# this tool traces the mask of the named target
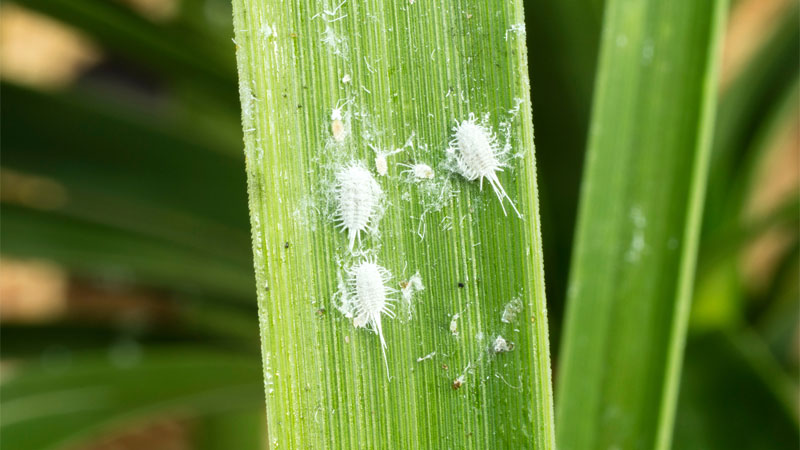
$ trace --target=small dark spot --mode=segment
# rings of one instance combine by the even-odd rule
[[[286,93],[282,94],[283,99],[284,98],[287,98],[288,97]]]
[[[268,291],[270,291],[270,287],[268,286],[266,286],[265,290]]]
[[[326,312],[325,308],[321,308],[317,310],[316,313],[317,316],[323,316],[327,313]]]
[[[466,437],[469,438],[471,438],[473,436],[473,432],[468,432],[467,434],[466,432]]]
[[[284,248],[287,249],[290,247],[290,244],[287,240],[284,244]]]
[[[463,383],[461,379],[458,378],[454,380],[452,384],[452,388],[453,390],[457,390],[461,387]]]
[[[464,288],[465,286],[466,285],[462,282],[458,282],[458,287],[460,288]]]
[[[447,370],[449,369],[449,366],[446,364],[442,364],[441,368],[446,371]]]
[[[300,104],[298,104],[297,107],[298,109],[302,109],[300,108],[304,107]]]
[[[481,279],[482,278],[478,277],[476,279],[476,284],[480,284],[481,283]]]

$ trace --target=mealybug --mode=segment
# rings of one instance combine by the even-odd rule
[[[393,155],[402,151],[403,148],[393,150],[388,152],[369,144],[369,147],[374,151],[376,156],[374,160],[377,173],[381,176],[386,176],[388,169],[388,163],[386,157]]]
[[[344,124],[341,119],[333,119],[331,123],[331,132],[334,139],[338,142],[342,142],[346,136],[346,132]]]
[[[402,172],[412,174],[416,179],[432,179],[434,176],[434,171],[429,165],[422,163],[412,164],[414,165],[404,164],[400,163],[400,165],[408,168]]]
[[[513,343],[509,342],[501,336],[499,334],[492,345],[492,351],[495,353],[503,353],[511,351],[514,347]]]
[[[378,154],[375,158],[375,162],[376,170],[380,176],[386,176],[388,169],[388,164],[384,154]]]
[[[502,323],[511,323],[515,321],[517,314],[523,310],[523,304],[519,298],[515,298],[505,305],[501,318]]]
[[[344,107],[352,101],[352,99],[350,99],[341,104],[341,101],[337,102],[337,106],[332,109],[331,116],[331,132],[334,139],[338,142],[342,142],[347,135],[348,131],[343,121],[344,117],[342,111]]]
[[[361,231],[367,230],[375,219],[378,212],[380,198],[382,194],[380,187],[368,170],[354,164],[342,170],[337,174],[336,197],[338,202],[336,214],[338,222],[338,227],[346,230],[348,234],[350,252],[352,251],[357,237]]]
[[[516,213],[520,218],[521,215],[500,183],[496,172],[501,172],[506,165],[503,159],[505,151],[500,148],[495,135],[491,129],[478,123],[474,115],[470,114],[469,119],[462,121],[453,128],[454,136],[447,151],[455,158],[456,171],[470,181],[479,180],[481,189],[484,178],[490,183],[499,200],[504,213],[507,214],[503,204],[503,198],[507,199]]]
[[[452,335],[457,336],[458,336],[458,320],[460,316],[460,313],[457,313],[452,316],[451,321],[449,327],[449,329]]]
[[[415,292],[424,290],[425,286],[423,285],[421,276],[418,270],[408,281],[404,281],[400,283],[402,298],[406,303],[410,303]]]
[[[381,319],[383,314],[393,319],[395,315],[391,308],[389,296],[396,291],[387,285],[391,275],[388,270],[369,260],[352,267],[349,271],[349,285],[352,295],[350,299],[355,317],[352,324],[357,327],[368,327],[379,336],[383,355],[388,375],[388,364],[385,351],[387,346],[382,331]]]

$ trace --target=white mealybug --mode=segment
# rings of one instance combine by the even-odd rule
[[[331,131],[334,138],[337,142],[342,142],[346,134],[345,128],[343,122],[339,119],[333,119],[331,125]]]
[[[378,153],[375,158],[375,162],[376,170],[380,176],[386,176],[388,169],[388,165],[385,154]]]
[[[458,320],[460,316],[460,313],[457,313],[452,316],[451,321],[449,325],[449,329],[452,335],[457,336],[458,336]]]
[[[417,163],[412,165],[399,163],[397,164],[408,168],[402,172],[409,173],[413,175],[416,179],[432,179],[434,176],[434,171],[429,165],[422,163]]]
[[[360,238],[360,232],[367,230],[374,221],[379,210],[379,204],[382,194],[382,190],[369,171],[356,164],[352,164],[340,171],[337,175],[337,181],[335,192],[338,203],[336,213],[338,227],[347,231],[350,251],[352,251],[357,237]]]
[[[388,282],[391,277],[389,271],[373,261],[367,260],[349,269],[349,286],[351,293],[350,299],[354,315],[353,325],[360,328],[368,327],[379,336],[384,361],[388,372],[388,363],[386,359],[386,344],[382,330],[382,314],[394,319],[395,315],[392,310],[389,296],[396,291],[388,286]]]
[[[334,139],[338,142],[342,142],[347,135],[348,131],[343,119],[344,119],[342,109],[350,103],[352,99],[346,101],[340,106],[341,101],[337,102],[337,106],[332,109],[330,120],[331,120],[331,132]]]
[[[470,114],[469,119],[460,122],[453,128],[454,136],[447,151],[455,160],[456,171],[470,181],[480,180],[481,190],[484,178],[489,182],[498,198],[504,213],[507,214],[502,199],[507,199],[516,213],[520,218],[521,215],[500,183],[496,172],[501,172],[506,165],[503,160],[505,151],[498,145],[496,136],[491,129],[477,122],[474,115]]]
[[[492,351],[495,353],[504,353],[513,350],[514,344],[506,340],[502,336],[498,335],[492,345]]]
[[[388,166],[387,157],[403,151],[405,147],[391,151],[385,151],[369,143],[369,147],[374,151],[376,156],[374,160],[377,173],[381,176],[385,176],[388,170]]]

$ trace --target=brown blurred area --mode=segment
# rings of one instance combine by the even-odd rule
[[[98,47],[79,31],[71,27],[12,3],[4,2],[0,7],[0,74],[3,78],[22,84],[42,89],[55,89],[66,86],[77,78],[81,73],[94,64],[102,57]]]
[[[735,4],[729,15],[721,64],[720,89],[725,90],[736,76],[743,69],[747,62],[767,40],[774,24],[778,22],[782,14],[785,14],[791,5],[791,0],[741,0]]]
[[[173,418],[157,419],[121,430],[115,432],[99,438],[92,444],[74,447],[68,450],[121,450],[138,449],[161,450],[189,450],[194,448],[191,444],[191,430],[195,426],[192,422]]]
[[[767,150],[753,181],[755,189],[747,200],[741,220],[745,223],[753,223],[773,211],[800,191],[800,109],[796,102],[792,113],[781,125],[767,145]],[[792,0],[743,0],[735,3],[730,13],[723,50],[720,85],[720,90],[725,91],[747,63],[768,40],[775,31],[775,25],[792,7]],[[765,288],[764,283],[775,270],[780,257],[797,234],[798,230],[777,227],[769,230],[754,241],[744,253],[740,264],[745,283],[751,290],[757,291]]]

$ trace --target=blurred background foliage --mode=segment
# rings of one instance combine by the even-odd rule
[[[25,0],[0,4],[0,80],[2,159],[0,163],[0,269],[1,381],[0,445],[8,449],[233,449],[264,448],[266,440],[258,334],[230,5],[227,0]],[[798,102],[800,35],[798,3],[791,0],[737,0],[731,6],[725,41],[720,95],[694,300],[674,441],[674,448],[796,448],[798,433],[798,378],[800,347],[800,262],[800,132]],[[526,8],[552,343],[558,349],[603,10],[603,0],[527,0]],[[558,377],[558,355],[554,353],[554,374]]]

